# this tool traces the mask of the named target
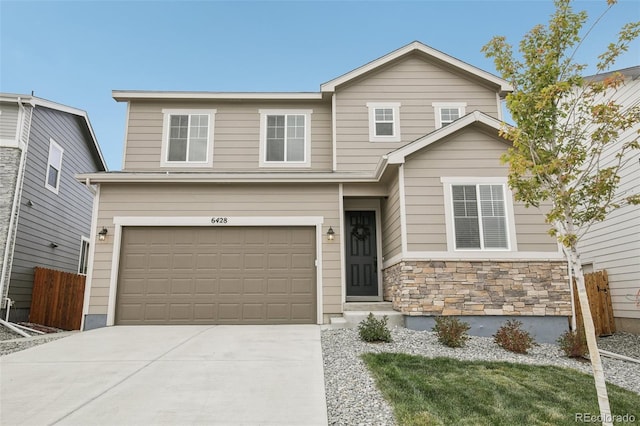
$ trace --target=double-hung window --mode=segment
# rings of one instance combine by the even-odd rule
[[[260,144],[260,167],[310,167],[310,124],[311,110],[260,110],[261,121]]]
[[[369,112],[369,138],[371,142],[397,142],[401,140],[400,129],[400,120],[399,113],[400,103],[388,103],[370,102],[366,104]]]
[[[435,125],[436,129],[443,127],[451,123],[456,120],[465,115],[466,103],[457,102],[453,103],[439,102],[435,102],[431,105],[434,107]]]
[[[57,194],[59,190],[60,180],[61,176],[63,155],[64,151],[62,147],[56,143],[52,138],[50,141],[45,181],[45,187],[51,191]]]
[[[163,151],[162,166],[193,167],[211,166],[213,155],[213,132],[214,118],[216,110],[163,110],[164,116]]]
[[[445,187],[445,198],[447,205],[447,220],[448,230],[451,234],[449,240],[454,250],[514,250],[515,240],[511,199],[506,184],[494,181],[482,182],[464,182],[462,178],[447,182],[444,177]]]

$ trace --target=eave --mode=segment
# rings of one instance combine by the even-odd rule
[[[144,100],[283,100],[287,101],[304,100],[319,100],[323,99],[323,94],[319,92],[219,92],[204,92],[182,91],[144,91],[122,90],[112,90],[112,97],[117,101]]]
[[[357,172],[308,172],[302,173],[274,172],[221,173],[203,172],[118,172],[80,174],[75,176],[77,180],[86,184],[115,183],[236,183],[356,183],[370,183],[379,181],[383,169],[378,169],[374,172],[363,173]]]
[[[499,95],[503,97],[508,93],[513,91],[513,87],[505,80],[481,69],[446,54],[417,41],[415,41],[407,45],[338,77],[321,85],[321,92],[334,92],[337,87],[400,58],[406,55],[416,52],[420,52],[430,58],[459,70],[464,73],[471,75],[489,84],[498,88]]]

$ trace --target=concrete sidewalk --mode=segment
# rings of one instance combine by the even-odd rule
[[[0,425],[193,425],[327,425],[327,415],[319,325],[278,325],[274,326],[136,326],[104,328],[81,333],[23,351],[0,357]]]

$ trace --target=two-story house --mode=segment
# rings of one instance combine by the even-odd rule
[[[626,205],[610,213],[604,221],[594,224],[582,238],[579,245],[585,270],[589,272],[607,270],[614,318],[617,330],[640,334],[640,205]],[[624,79],[624,85],[605,94],[606,99],[613,99],[625,108],[640,105],[640,65],[585,78],[588,80],[599,80],[609,78],[615,73],[621,73]],[[623,159],[623,165],[620,171],[619,194],[625,196],[640,193],[640,150],[629,150]],[[609,144],[601,159],[601,167],[609,167],[616,163],[618,154],[623,144],[629,143],[638,137],[640,126],[637,125],[626,130],[619,139]]]
[[[80,175],[78,179],[97,187],[96,208],[92,230],[95,243],[85,303],[85,329],[113,324],[224,324],[327,323],[358,302],[392,302],[394,309],[404,314],[407,327],[424,328],[435,315],[465,315],[478,330],[515,315],[535,329],[565,330],[571,307],[566,264],[539,211],[516,203],[506,183],[507,167],[499,161],[509,142],[500,137],[502,97],[512,89],[506,81],[416,41],[322,85],[317,93],[249,93],[113,91],[114,99],[128,103],[123,172]],[[102,243],[94,238],[101,231],[107,235]]]
[[[90,229],[93,206],[93,192],[74,178],[80,172],[103,172],[107,169],[86,111],[81,110],[33,96],[1,93],[0,98],[0,259],[2,263],[0,275],[0,301],[3,320],[7,303],[13,303],[10,307],[10,321],[27,321],[30,309],[35,266],[86,275],[88,264],[88,255],[91,244]]]

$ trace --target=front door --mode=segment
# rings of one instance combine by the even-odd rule
[[[346,275],[347,279],[346,288],[346,296],[369,296],[373,297],[378,296],[377,249],[375,211],[347,211],[345,215],[346,231]]]

